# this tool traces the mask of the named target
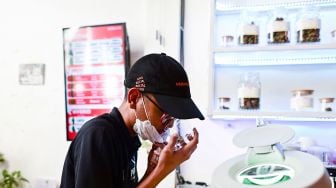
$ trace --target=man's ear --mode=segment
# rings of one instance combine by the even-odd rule
[[[129,89],[127,97],[127,100],[130,106],[130,108],[135,109],[136,109],[136,105],[141,95],[140,91],[136,88],[133,88]]]

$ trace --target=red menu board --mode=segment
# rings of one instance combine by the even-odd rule
[[[63,28],[64,55],[65,85],[66,113],[66,124],[67,140],[73,140],[79,130],[84,123],[94,117],[101,114],[110,112],[113,107],[120,105],[123,99],[125,90],[123,85],[126,69],[129,64],[129,58],[128,45],[126,33],[126,27],[124,23],[116,24],[89,26],[74,28]]]

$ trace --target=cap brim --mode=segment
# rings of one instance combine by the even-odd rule
[[[204,120],[204,117],[191,98],[178,97],[163,95],[157,94],[153,94],[155,97],[161,108],[167,113],[175,118],[180,119],[186,119],[199,118],[200,120]]]

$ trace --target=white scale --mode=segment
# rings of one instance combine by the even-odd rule
[[[251,188],[256,187],[279,188],[331,188],[332,186],[329,176],[322,162],[317,157],[303,152],[292,150],[283,150],[281,146],[283,143],[287,142],[294,137],[295,133],[292,129],[286,126],[268,125],[245,130],[237,134],[233,139],[233,143],[239,147],[247,147],[247,153],[233,158],[221,164],[214,172],[211,185],[216,188]]]

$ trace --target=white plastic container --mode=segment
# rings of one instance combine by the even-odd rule
[[[230,35],[223,35],[222,38],[222,45],[226,47],[231,46],[235,45],[234,44],[234,36]]]
[[[334,98],[320,98],[320,108],[322,112],[329,112],[333,111],[333,106]]]
[[[333,41],[336,41],[336,29],[332,31],[331,32],[331,36],[333,39]]]
[[[301,111],[312,110],[314,106],[314,100],[313,96],[314,90],[306,89],[294,90],[292,91],[292,95],[293,95],[290,101],[290,107],[296,111]]]
[[[231,106],[231,99],[228,97],[218,97],[218,110],[222,111],[229,110],[230,110]]]

